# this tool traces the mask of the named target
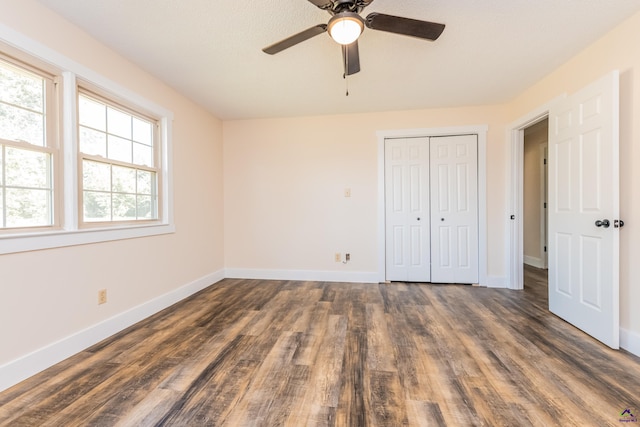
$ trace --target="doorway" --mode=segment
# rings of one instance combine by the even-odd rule
[[[511,152],[511,210],[510,219],[511,241],[509,257],[510,289],[523,289],[523,157],[525,129],[549,117],[548,178],[549,199],[548,212],[548,276],[549,310],[558,316],[614,349],[619,347],[619,233],[623,223],[619,218],[618,141],[619,129],[619,72],[615,70],[570,95],[564,95],[546,106],[518,120],[510,126]]]
[[[548,259],[548,236],[547,232],[548,214],[548,177],[547,173],[548,133],[548,118],[544,119],[524,129],[523,166],[523,260],[525,265],[542,270],[540,274],[547,275]]]
[[[545,126],[541,123],[547,122],[547,128],[550,106],[559,100],[555,100],[526,115],[510,126],[510,137],[511,153],[510,174],[511,180],[510,193],[509,236],[509,245],[510,249],[507,254],[508,278],[508,289],[519,290],[524,289],[524,268],[525,262],[524,253],[524,172],[525,130],[534,129],[538,126]],[[547,252],[549,249],[549,244],[547,244]]]

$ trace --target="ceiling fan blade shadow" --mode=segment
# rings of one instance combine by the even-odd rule
[[[360,64],[358,43],[356,39],[356,41],[349,45],[342,45],[343,62],[345,75],[349,76],[358,73],[360,70]]]
[[[287,38],[262,49],[266,53],[272,55],[280,52],[299,43],[300,43],[320,34],[326,32],[327,28],[327,24],[321,24],[303,31]]]
[[[367,27],[371,29],[383,31],[435,41],[441,35],[445,28],[445,24],[436,23],[389,15],[374,12],[368,15],[365,22]]]

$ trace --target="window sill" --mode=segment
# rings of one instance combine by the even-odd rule
[[[0,255],[80,245],[112,241],[153,236],[174,233],[175,229],[175,224],[155,224],[151,225],[141,225],[118,227],[82,229],[78,230],[56,230],[32,233],[24,233],[0,236]]]

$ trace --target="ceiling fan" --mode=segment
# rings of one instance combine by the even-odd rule
[[[384,31],[434,41],[439,37],[445,28],[444,24],[430,22],[372,12],[364,19],[359,15],[364,8],[371,4],[374,0],[307,0],[312,4],[332,15],[327,24],[317,25],[278,42],[263,49],[265,53],[273,55],[315,36],[328,31],[331,37],[342,46],[342,51],[345,77],[360,72],[360,64],[358,44],[357,40],[363,31],[365,26],[370,29]]]

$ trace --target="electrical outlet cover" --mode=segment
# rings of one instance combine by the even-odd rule
[[[107,302],[107,290],[105,289],[101,290],[100,290],[98,294],[98,303],[99,305],[104,304]]]

